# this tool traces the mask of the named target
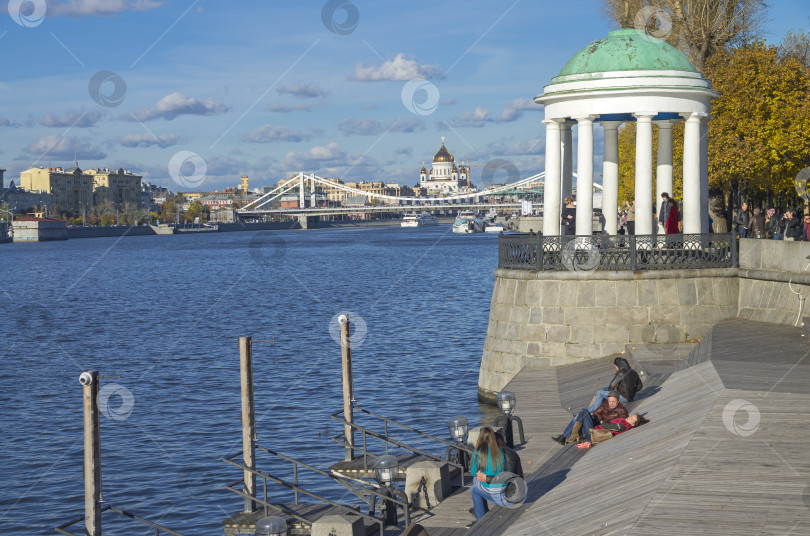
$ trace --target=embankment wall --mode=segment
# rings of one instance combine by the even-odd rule
[[[490,401],[520,369],[528,365],[558,365],[606,356],[623,350],[627,344],[680,342],[705,335],[714,324],[725,319],[737,317],[768,322],[793,324],[807,309],[804,298],[810,297],[809,243],[786,241],[741,239],[739,249],[739,268],[711,269],[629,271],[545,272],[497,269],[479,376],[479,397]]]

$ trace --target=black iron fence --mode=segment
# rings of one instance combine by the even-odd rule
[[[595,270],[629,270],[719,268],[739,266],[736,233],[712,234],[626,235],[564,236],[545,236],[538,234],[503,234],[499,235],[499,268],[545,271],[552,270],[586,271]]]

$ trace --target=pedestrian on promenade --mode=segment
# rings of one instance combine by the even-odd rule
[[[614,377],[609,384],[606,389],[597,391],[594,403],[588,407],[588,412],[595,412],[602,404],[612,390],[618,391],[620,402],[627,403],[632,400],[638,391],[643,388],[643,384],[637,372],[632,369],[628,361],[624,358],[620,357],[616,357],[613,363],[616,370]]]
[[[660,209],[658,213],[658,234],[670,234],[666,231],[667,227],[667,221],[669,217],[670,209],[670,198],[668,192],[661,193],[661,200]]]
[[[489,484],[496,483],[506,483],[506,487],[504,490],[504,502],[507,504],[516,504],[522,502],[525,497],[526,491],[525,482],[521,481],[524,477],[520,458],[516,451],[508,447],[505,440],[505,433],[503,429],[499,429],[495,434],[496,441],[504,456],[504,471],[494,476],[489,476],[482,472],[478,472],[476,477],[478,481]]]
[[[591,442],[584,442],[578,445],[578,448],[590,448],[591,444],[596,444],[611,438],[630,429],[640,426],[650,421],[640,414],[633,414],[625,419],[619,418],[610,420],[609,422],[605,422],[588,431],[591,438]]]
[[[666,234],[676,234],[680,232],[679,223],[679,212],[677,204],[673,199],[668,200],[669,212],[665,224]]]
[[[611,391],[606,399],[596,410],[592,412],[588,409],[581,409],[569,423],[562,434],[557,436],[552,436],[553,440],[561,444],[583,441],[590,441],[590,430],[602,422],[608,422],[613,419],[621,418],[625,418],[629,415],[626,409],[619,401],[620,396],[616,391]]]
[[[562,221],[564,225],[564,235],[575,235],[576,231],[576,211],[572,197],[566,197],[564,200],[564,207],[562,211]]]
[[[629,235],[635,235],[635,200],[632,200],[630,205],[627,211],[627,227]]]
[[[803,218],[802,232],[801,241],[810,241],[810,214],[805,214]]]
[[[794,216],[794,212],[791,210],[787,210],[784,217],[785,223],[784,240],[790,240],[797,241],[801,240],[802,232],[802,222],[798,217]]]
[[[733,222],[736,226],[740,236],[740,238],[746,238],[747,236],[748,225],[750,220],[750,215],[748,211],[748,204],[742,202],[741,209],[738,213]]]
[[[782,238],[782,232],[780,224],[781,222],[781,216],[773,207],[766,210],[766,230],[772,239],[779,240]]]
[[[484,516],[488,510],[488,501],[501,506],[505,505],[504,493],[506,486],[506,482],[486,482],[486,477],[494,477],[505,470],[505,461],[503,451],[499,448],[492,427],[483,427],[480,432],[472,458],[471,465],[471,470],[476,477],[471,488],[474,514],[477,520]],[[481,474],[484,478],[482,483]]]
[[[766,234],[765,217],[761,212],[761,208],[757,207],[753,211],[753,215],[750,219],[748,227],[748,235],[752,238],[765,238]]]

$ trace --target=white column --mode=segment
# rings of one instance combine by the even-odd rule
[[[577,188],[576,211],[576,235],[592,236],[593,229],[593,120],[598,116],[592,115],[573,117],[577,122]]]
[[[653,215],[654,205],[652,189],[652,117],[657,114],[650,112],[633,114],[637,118],[636,131],[636,158],[635,181],[635,231],[637,235],[648,235],[653,234]]]
[[[304,208],[305,204],[305,178],[303,173],[300,174],[299,191],[299,208]]]
[[[683,232],[689,234],[700,233],[702,228],[701,221],[701,197],[700,188],[701,160],[700,151],[701,119],[700,114],[686,114],[686,119],[684,131],[683,194],[682,210],[683,218]]]
[[[709,208],[708,185],[708,142],[707,135],[708,133],[707,124],[710,117],[706,116],[701,118],[700,129],[700,197],[701,205],[700,215],[701,227],[701,233],[709,233]]]
[[[560,121],[551,119],[543,121],[546,128],[546,141],[545,164],[543,223],[543,236],[559,236],[561,223],[561,203],[560,199],[561,185],[561,158]]]
[[[654,124],[658,126],[657,170],[656,168],[656,201],[660,208],[661,194],[665,192],[672,196],[673,194],[673,155],[672,148],[673,144],[672,131],[674,121],[670,120],[654,121]]]
[[[604,131],[603,187],[602,210],[605,220],[605,231],[610,235],[616,235],[618,230],[618,128],[622,121],[601,121]]]
[[[572,195],[573,187],[573,150],[572,127],[575,123],[572,121],[561,122],[562,169],[562,189],[561,198],[563,199]]]

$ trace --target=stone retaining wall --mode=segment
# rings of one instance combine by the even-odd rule
[[[805,271],[810,253],[810,243],[748,239],[740,240],[740,267],[727,269],[626,271],[544,272],[497,269],[479,377],[479,397],[489,401],[523,367],[529,365],[557,365],[606,356],[623,350],[626,344],[655,343],[676,343],[705,335],[714,324],[722,320],[736,317],[769,322],[794,324],[799,316],[800,298],[788,287],[810,299],[810,270]]]

